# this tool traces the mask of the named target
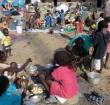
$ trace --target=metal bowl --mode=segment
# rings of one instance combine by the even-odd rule
[[[32,95],[31,97],[30,95],[30,99],[33,103],[37,103],[41,101],[43,97],[42,95]]]
[[[88,74],[87,72],[88,82],[94,84],[98,84],[100,82],[101,78],[100,74],[96,72],[89,72]]]
[[[30,65],[32,66],[27,66],[29,67],[25,68],[27,72],[32,73],[30,74],[35,74],[37,71],[37,67],[33,65]]]

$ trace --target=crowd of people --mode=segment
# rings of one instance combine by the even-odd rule
[[[38,77],[45,88],[50,97],[46,99],[49,102],[53,102],[51,101],[51,97],[55,98],[58,105],[62,104],[63,105],[74,105],[78,103],[79,99],[79,94],[78,96],[79,90],[78,83],[76,73],[78,65],[77,66],[77,61],[82,61],[80,62],[84,63],[86,57],[90,57],[90,70],[92,71],[94,70],[99,73],[102,73],[103,68],[108,69],[110,69],[109,65],[110,53],[110,13],[107,8],[110,8],[110,4],[108,7],[108,4],[110,0],[108,0],[106,7],[105,6],[105,11],[102,11],[98,16],[98,18],[94,12],[84,20],[83,19],[79,14],[75,15],[74,19],[70,21],[68,21],[69,23],[76,27],[77,33],[78,35],[71,40],[70,41],[67,46],[63,49],[55,51],[53,58],[52,64],[53,66],[52,70],[48,72],[44,71],[39,71],[35,73],[37,74],[32,75],[28,74],[31,78],[33,75],[36,79]],[[22,66],[18,68],[18,66],[16,62],[11,62],[10,65],[4,64],[4,63],[8,58],[8,57],[12,56],[11,48],[12,44],[12,40],[8,30],[9,29],[6,28],[2,29],[3,35],[3,36],[1,40],[2,49],[0,52],[0,66],[1,70],[0,77],[0,105],[23,105],[23,94],[17,95],[15,95],[15,91],[19,88],[23,88],[22,92],[26,94],[28,86],[29,79],[27,77],[27,81],[25,81],[26,85],[25,87],[22,87],[21,82],[21,78],[18,77],[18,73],[21,72],[27,72],[25,68],[32,60],[29,58]],[[65,14],[63,9],[60,10],[62,11],[55,11],[55,13],[51,13],[51,11],[47,11],[47,12],[44,18],[45,23],[45,27],[51,27],[56,26],[56,27],[60,26],[64,26],[67,21],[65,19]],[[40,14],[38,13],[35,17],[33,22],[32,23],[32,24],[36,24],[39,29],[41,27],[43,23],[40,19]],[[82,35],[84,25],[87,29],[86,30],[86,35]],[[12,87],[12,85],[14,89],[10,90]],[[24,23],[28,24],[27,22]]]

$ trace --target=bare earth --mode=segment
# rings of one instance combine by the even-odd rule
[[[39,64],[44,66],[45,64],[49,63],[51,59],[53,54],[56,49],[65,47],[65,46],[69,40],[68,38],[73,36],[71,35],[67,35],[67,37],[62,36],[59,34],[53,34],[53,35],[45,33],[26,33],[22,35],[19,35],[13,36],[13,41],[12,52],[13,56],[9,57],[7,63],[9,63],[13,61],[16,61],[18,63],[23,64],[28,57],[32,58],[33,64]],[[99,85],[94,86],[90,84],[78,75],[79,86],[81,95],[79,104],[77,105],[94,105],[92,102],[92,104],[85,99],[83,94],[85,93],[89,93],[91,91],[96,90],[94,91],[98,92],[104,96],[105,96],[105,103],[102,104],[105,105],[110,105],[110,70],[104,70],[102,74],[102,79]],[[44,105],[43,103],[42,105]]]

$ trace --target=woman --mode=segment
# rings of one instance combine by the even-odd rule
[[[72,104],[73,105],[77,103],[78,101],[78,85],[76,76],[76,72],[75,74],[76,70],[74,66],[73,66],[71,57],[69,53],[65,51],[57,51],[54,55],[54,62],[60,66],[57,68],[52,72],[50,77],[47,77],[45,80],[45,76],[42,74],[39,75],[42,81],[47,89],[50,93],[50,95],[54,96],[58,99],[60,103],[63,103],[63,105],[68,105]],[[62,99],[63,101],[63,102],[61,101]]]
[[[21,101],[19,100],[21,100],[19,96],[14,95],[10,94],[8,94],[7,90],[9,86],[9,82],[8,78],[4,76],[0,76],[0,105],[20,105],[21,103]]]

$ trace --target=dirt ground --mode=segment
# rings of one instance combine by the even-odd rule
[[[13,41],[12,52],[13,56],[9,57],[7,61],[7,63],[9,63],[13,61],[15,61],[20,64],[23,64],[28,57],[32,58],[32,64],[39,64],[44,66],[45,65],[50,62],[51,59],[53,54],[56,49],[65,47],[65,46],[69,40],[69,38],[74,37],[71,35],[65,35],[55,34],[41,33],[26,33],[22,35],[19,35],[13,36]],[[92,85],[86,81],[82,78],[81,79],[79,72],[78,74],[78,78],[79,86],[81,97],[80,101],[78,105],[95,105],[93,104],[92,104],[85,99],[84,96],[85,93],[89,93],[91,91],[95,91],[99,93],[105,97],[105,103],[102,104],[105,105],[110,105],[106,103],[110,103],[110,70],[103,70],[102,74],[101,74],[102,79],[100,83],[97,85]],[[82,103],[83,101],[84,103],[84,104]]]
[[[70,39],[70,38],[74,36],[70,35],[66,35],[54,34],[53,35],[46,33],[31,33],[27,32],[20,35],[14,33],[13,32],[14,36],[12,36],[13,42],[12,48],[12,52],[13,56],[9,57],[6,63],[9,63],[14,61],[18,63],[19,64],[23,64],[26,60],[28,58],[32,58],[32,64],[39,64],[44,66],[50,62],[52,58],[54,51],[59,48],[64,48],[67,43]],[[82,78],[81,79],[79,72],[78,74],[78,78],[80,94],[80,98],[79,103],[78,105],[96,105],[92,103],[87,101],[84,96],[85,93],[89,93],[89,92],[94,90],[95,91],[103,95],[105,99],[104,103],[101,105],[110,105],[110,70],[103,70],[102,74],[101,75],[102,79],[101,82],[97,85],[95,85],[95,86],[89,83]],[[48,10],[46,6],[40,11],[44,11],[45,9],[45,13]],[[42,105],[44,105],[43,103]]]

